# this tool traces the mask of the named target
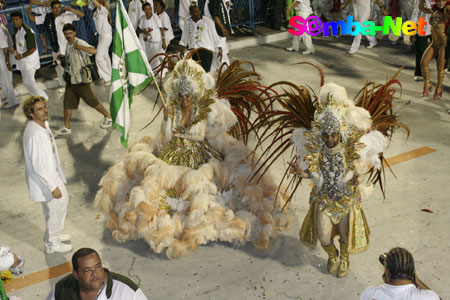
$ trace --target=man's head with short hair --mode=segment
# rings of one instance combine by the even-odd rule
[[[403,248],[398,247],[390,250],[387,254],[384,260],[385,271],[384,278],[387,283],[391,282],[397,279],[409,280],[413,282],[415,281],[415,273],[414,260],[412,254],[407,250]]]
[[[24,102],[23,105],[23,111],[28,120],[43,119],[45,119],[43,121],[49,120],[48,119],[48,112],[46,107],[47,103],[47,101],[44,97],[36,95],[28,97]]]
[[[154,0],[154,4],[155,10],[157,13],[158,14],[162,13],[165,9],[166,7],[165,3],[161,0]]]
[[[62,10],[61,2],[59,0],[55,0],[50,3],[51,8],[52,12],[54,16],[54,17],[58,17],[61,14]]]
[[[107,278],[106,272],[104,271],[101,260],[98,253],[94,249],[88,248],[81,248],[74,253],[72,257],[72,261],[73,269],[72,273],[78,281],[78,285],[80,290],[87,291],[96,291],[100,290],[100,289]]]
[[[63,27],[62,31],[63,31],[65,37],[69,44],[70,45],[74,42],[76,35],[76,30],[74,25],[70,23],[66,23]]]
[[[19,11],[15,11],[11,13],[10,18],[11,16],[11,21],[15,29],[19,29],[23,24],[23,16],[21,12]]]
[[[192,20],[195,22],[199,21],[202,17],[201,8],[195,5],[191,5],[189,8],[189,10]]]

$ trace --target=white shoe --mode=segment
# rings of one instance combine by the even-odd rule
[[[304,51],[301,53],[304,55],[314,54],[315,53],[315,49],[308,49]]]
[[[59,243],[59,244],[49,247],[45,247],[45,253],[49,254],[56,253],[63,253],[72,251],[72,245]]]
[[[60,234],[59,239],[61,242],[66,242],[71,240],[71,238],[69,234]]]
[[[367,46],[367,47],[365,48],[370,49],[378,45],[378,42],[376,42],[374,43],[372,45],[372,43]]]
[[[108,118],[105,117],[102,126],[101,124],[101,128],[106,129],[112,126],[112,119]]]
[[[414,81],[419,82],[419,81],[423,81],[423,80],[422,76],[415,76],[414,79]]]
[[[71,129],[69,128],[70,129],[63,127],[58,130],[54,132],[55,137],[65,135],[70,135],[71,133]]]
[[[299,52],[299,49],[294,49],[293,47],[289,47],[285,49],[288,51],[295,52]]]
[[[356,50],[352,50],[352,49],[347,52],[352,55],[356,53],[358,51]]]
[[[9,270],[13,275],[18,276],[22,274],[23,273],[23,269],[25,261],[22,257],[18,256],[18,258],[19,264],[15,267],[11,267]]]

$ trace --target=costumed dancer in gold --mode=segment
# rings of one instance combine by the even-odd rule
[[[394,78],[384,85],[369,83],[361,90],[359,99],[355,102],[348,98],[344,87],[331,83],[322,86],[318,98],[312,97],[307,88],[289,83],[290,91],[283,87],[284,93],[274,100],[284,108],[267,112],[268,118],[262,122],[275,129],[264,131],[260,136],[263,140],[273,136],[272,147],[278,149],[269,153],[269,157],[277,157],[292,144],[296,147],[296,153],[286,170],[283,180],[293,174],[287,187],[293,187],[294,193],[303,178],[312,179],[314,184],[309,201],[310,206],[300,231],[300,240],[306,245],[314,249],[318,239],[329,256],[327,267],[329,273],[342,277],[346,276],[349,270],[349,253],[358,253],[368,249],[370,232],[362,206],[362,199],[366,199],[373,189],[373,184],[380,182],[383,169],[383,158],[382,153],[386,148],[395,127],[402,127],[408,130],[407,126],[396,121],[396,117],[392,112],[392,96],[395,90],[389,86],[398,82]],[[339,234],[340,255],[332,239]],[[368,173],[368,180],[362,179]],[[282,81],[281,85],[288,84]],[[290,140],[281,137],[290,137]]]
[[[101,188],[96,197],[96,205],[100,209],[107,228],[111,230],[114,238],[120,242],[143,238],[157,254],[164,251],[170,259],[186,255],[188,250],[211,241],[222,241],[244,244],[250,240],[258,249],[267,249],[284,219],[280,209],[287,199],[277,196],[277,185],[269,173],[260,180],[248,180],[253,176],[254,163],[252,153],[245,145],[228,134],[237,121],[229,101],[218,97],[218,90],[224,91],[225,86],[218,83],[197,64],[192,60],[182,60],[176,64],[164,85],[169,100],[159,135],[144,138],[130,147],[124,161],[110,168],[100,183]],[[236,64],[232,64],[224,74],[218,74],[218,80],[232,73]]]
[[[425,0],[420,0],[419,6],[419,10],[432,16],[429,19],[432,29],[431,28],[432,41],[423,54],[421,62],[422,74],[424,81],[424,86],[422,96],[427,97],[431,91],[432,85],[430,82],[430,73],[428,65],[435,56],[437,56],[437,81],[436,90],[433,97],[434,100],[442,99],[443,83],[445,75],[445,61],[446,35],[450,19],[450,3],[445,0],[436,0],[432,7],[433,8],[425,8]]]

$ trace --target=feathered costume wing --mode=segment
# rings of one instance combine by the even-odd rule
[[[255,149],[266,147],[260,159],[258,174],[262,176],[277,159],[290,149],[292,153],[290,164],[297,162],[302,169],[306,169],[306,164],[303,159],[306,154],[305,146],[306,142],[305,133],[311,130],[315,119],[316,110],[319,104],[319,100],[314,93],[310,92],[310,88],[303,86],[298,86],[290,82],[278,82],[268,87],[272,89],[282,88],[282,92],[265,98],[267,110],[258,118],[255,124],[260,139]],[[369,181],[373,184],[378,183],[384,195],[384,187],[382,179],[385,161],[382,152],[387,145],[383,136],[390,140],[395,129],[400,127],[405,129],[409,132],[408,126],[398,121],[398,116],[393,112],[392,103],[396,90],[395,85],[401,86],[400,82],[395,78],[400,71],[384,84],[377,85],[373,82],[366,83],[357,96],[354,106],[365,109],[370,115],[370,120],[363,121],[365,128],[359,128],[362,132],[360,142],[380,144],[374,147],[367,147],[362,153],[362,160],[370,162],[369,175]],[[289,201],[301,182],[302,178],[289,172],[290,167],[287,166],[279,186],[281,186],[288,180],[287,188],[291,190]],[[356,109],[352,111],[359,116],[348,116],[349,118],[362,119],[367,119],[367,114]],[[312,65],[318,69],[321,75],[321,88],[323,85],[323,72],[318,66]],[[290,147],[294,144],[297,153]]]

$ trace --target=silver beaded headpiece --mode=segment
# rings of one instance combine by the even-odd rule
[[[336,133],[340,133],[340,129],[341,125],[339,120],[338,119],[330,110],[326,111],[324,115],[320,121],[320,126],[322,134],[323,133],[331,134]]]
[[[193,83],[183,74],[180,78],[178,84],[178,95],[185,96],[192,96],[194,92],[194,90]]]

